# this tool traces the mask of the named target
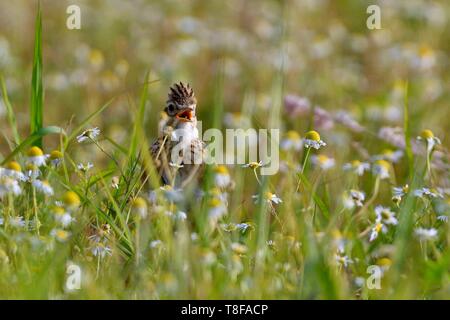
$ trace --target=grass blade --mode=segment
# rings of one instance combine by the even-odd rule
[[[129,150],[128,158],[130,159],[136,154],[137,142],[137,135],[139,126],[144,127],[144,122],[145,106],[147,101],[148,93],[148,81],[149,73],[148,70],[145,76],[144,87],[143,85],[141,96],[139,108],[134,122],[133,133],[131,138],[131,142]]]
[[[20,137],[18,132],[17,127],[15,116],[13,109],[8,97],[5,80],[4,79],[2,75],[0,75],[0,83],[3,100],[7,111],[8,121],[11,127],[16,145],[20,145]]]
[[[1,165],[3,165],[7,162],[13,159],[19,152],[24,151],[27,147],[31,145],[35,145],[35,142],[43,139],[41,138],[49,134],[60,134],[65,135],[65,133],[63,129],[59,127],[55,126],[48,126],[50,127],[45,127],[40,129],[35,133],[31,135],[27,138],[17,147],[2,161]]]
[[[414,167],[414,162],[412,149],[411,142],[411,135],[409,121],[409,113],[408,92],[408,83],[406,83],[404,89],[404,127],[405,145],[406,157],[407,155],[408,163],[409,177],[411,178],[413,176],[414,170],[413,165]]]
[[[42,24],[41,9],[39,4],[35,25],[35,36],[34,55],[31,90],[32,89],[30,109],[30,125],[31,135],[37,133],[43,126],[43,93],[42,70]],[[38,138],[32,143],[42,148],[42,139]]]
[[[69,144],[83,129],[89,121],[98,115],[102,112],[108,107],[109,107],[112,102],[115,98],[116,97],[113,97],[101,107],[97,110],[95,111],[82,121],[78,127],[73,130],[66,141],[64,146],[64,150],[66,150]]]

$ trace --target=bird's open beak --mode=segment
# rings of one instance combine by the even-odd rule
[[[177,114],[176,113],[176,118],[181,121],[184,122],[188,122],[192,121],[193,115],[193,109],[189,108],[188,108],[181,111]]]

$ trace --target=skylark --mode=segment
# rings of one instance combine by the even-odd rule
[[[193,90],[189,85],[181,82],[173,85],[170,89],[167,100],[162,119],[159,126],[159,136],[153,143],[150,150],[158,172],[161,177],[164,184],[182,188],[199,175],[199,170],[203,165],[204,143],[199,137],[197,126],[196,108],[197,102]]]

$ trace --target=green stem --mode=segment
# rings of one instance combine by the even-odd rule
[[[306,151],[305,159],[304,159],[301,171],[301,175],[303,175],[305,168],[306,167],[310,152],[311,148],[307,148],[307,153]],[[299,179],[296,188],[295,192],[297,193],[300,187],[301,179],[300,177]]]

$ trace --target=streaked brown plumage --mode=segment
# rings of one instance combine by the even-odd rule
[[[159,174],[164,184],[173,185],[177,187],[183,187],[198,176],[203,163],[204,143],[199,139],[197,127],[196,108],[197,101],[191,87],[180,82],[173,85],[170,90],[164,111],[164,115],[159,127],[159,136],[153,143],[151,147],[151,154]]]

